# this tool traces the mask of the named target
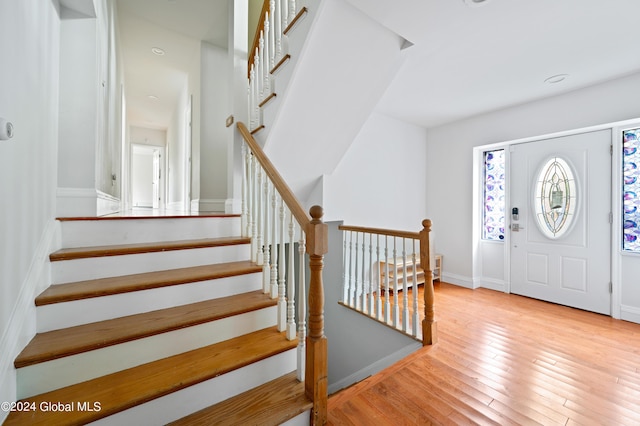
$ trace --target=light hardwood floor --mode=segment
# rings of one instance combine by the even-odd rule
[[[527,298],[484,289],[472,290],[442,283],[436,285],[436,312],[439,340],[435,346],[425,347],[384,371],[330,397],[328,407],[328,417],[330,425],[410,425],[446,424],[551,425],[640,425],[640,325],[592,313]]]

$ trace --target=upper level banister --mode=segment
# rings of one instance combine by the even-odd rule
[[[311,222],[311,217],[304,209],[295,195],[263,151],[244,123],[238,121],[237,127],[246,142],[249,146],[255,157],[262,166],[265,172],[269,177],[287,206],[302,228],[306,232]]]
[[[264,0],[262,9],[258,21],[258,25],[254,37],[251,50],[249,50],[248,64],[247,71],[249,73],[251,69],[254,59],[253,55],[259,45],[260,33],[264,29],[265,15],[269,11],[270,5],[270,0]]]
[[[353,226],[341,225],[338,229],[345,231],[349,231],[362,232],[372,234],[392,236],[397,237],[404,238],[419,239],[420,237],[420,232],[415,232],[396,230],[392,230],[380,228],[374,228]]]

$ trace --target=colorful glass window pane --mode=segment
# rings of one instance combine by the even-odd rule
[[[640,128],[623,131],[623,240],[623,249],[627,251],[640,252],[640,168]]]
[[[485,152],[484,157],[484,199],[483,222],[483,234],[482,238],[488,240],[503,240],[505,232],[505,151],[503,149]]]
[[[546,162],[541,169],[536,182],[535,193],[535,209],[538,226],[544,235],[553,239],[559,238],[568,230],[575,215],[577,205],[576,192],[576,182],[569,164],[561,158],[553,157]]]

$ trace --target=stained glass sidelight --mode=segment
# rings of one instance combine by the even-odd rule
[[[490,240],[503,240],[505,232],[505,153],[503,149],[488,151],[484,153],[484,200],[483,223],[483,239]]]
[[[623,131],[623,249],[627,251],[640,252],[640,142],[640,128]]]
[[[577,205],[576,192],[576,181],[571,169],[566,161],[556,156],[547,161],[541,169],[536,182],[534,206],[538,225],[543,234],[552,239],[559,238],[568,230],[575,215]]]

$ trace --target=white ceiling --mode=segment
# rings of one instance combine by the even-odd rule
[[[562,93],[640,71],[640,25],[640,0],[488,0],[482,5],[468,5],[462,0],[340,0],[347,1],[392,31],[414,44],[406,50],[406,61],[381,100],[377,110],[394,117],[428,127]],[[146,127],[165,128],[185,77],[186,69],[197,55],[200,40],[206,40],[222,47],[226,47],[227,27],[227,0],[117,0],[125,67],[128,109],[132,123]],[[569,74],[565,81],[555,84],[544,83],[545,78],[558,74]],[[150,50],[154,45],[167,51],[165,56],[155,57]],[[147,95],[159,96],[157,101],[148,100]]]
[[[380,102],[378,110],[394,117],[428,127],[562,93],[640,71],[639,34],[640,0],[489,0],[480,5],[469,6],[464,0],[394,0],[392,7],[389,0],[346,0],[415,45],[408,49],[406,62]],[[565,81],[555,84],[544,83],[545,78],[558,74],[569,74]]]
[[[117,0],[119,33],[125,72],[125,85],[128,117],[131,124],[142,127],[166,129],[185,84],[189,67],[197,65],[201,39],[226,49],[228,33],[228,0]],[[155,55],[150,51],[154,47],[161,47],[166,53],[162,56]],[[153,95],[158,99],[149,99]]]

